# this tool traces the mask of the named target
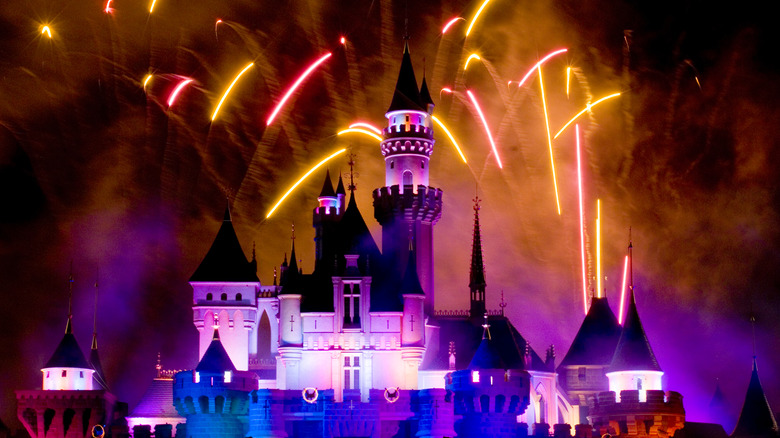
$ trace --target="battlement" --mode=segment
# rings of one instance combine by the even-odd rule
[[[317,207],[313,209],[313,226],[317,226],[322,223],[330,221],[335,221],[341,219],[341,213],[338,207],[328,207],[325,206],[321,207]]]
[[[399,185],[394,185],[390,187],[382,187],[374,190],[373,194],[374,204],[374,215],[378,222],[383,225],[389,222],[394,218],[402,217],[407,220],[418,220],[426,222],[435,223],[441,218],[442,200],[442,189],[418,185],[415,193],[412,185],[406,185],[402,194]]]
[[[430,139],[422,139],[403,137],[399,136],[389,138],[381,143],[380,147],[383,156],[414,153],[424,155],[430,157],[433,151],[434,140]]]
[[[601,392],[596,396],[589,400],[590,413],[594,416],[603,415],[612,415],[646,413],[684,415],[684,408],[681,394],[673,391],[649,390],[645,391],[646,395],[645,401],[640,401],[640,390],[625,390],[620,392],[620,401],[617,401],[616,393],[613,391]]]
[[[407,126],[404,124],[399,125],[395,125],[387,127],[383,129],[383,135],[387,138],[393,138],[398,137],[405,136],[409,134],[422,134],[430,138],[434,137],[433,136],[433,129],[422,125],[414,124],[409,125],[409,130],[406,129]]]

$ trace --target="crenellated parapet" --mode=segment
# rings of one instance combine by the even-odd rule
[[[384,130],[386,139],[381,142],[381,152],[384,157],[401,154],[420,154],[431,157],[435,141],[432,138],[432,129],[425,127],[412,125],[410,131],[406,131],[403,126],[393,126]],[[425,134],[426,138],[413,137],[409,137],[410,134]],[[419,127],[419,131],[413,130]]]
[[[649,437],[673,435],[676,430],[682,428],[685,422],[685,412],[681,394],[673,391],[649,390],[644,391],[636,390],[625,390],[620,392],[620,400],[614,391],[601,392],[589,400],[589,419],[595,431],[599,431],[599,435],[606,433],[619,434],[623,436],[634,436]]]
[[[398,184],[390,187],[382,187],[374,190],[373,194],[375,218],[382,226],[396,219],[402,218],[408,221],[420,221],[434,224],[441,218],[442,208],[442,189],[418,185],[415,192],[412,185],[404,186],[403,194]]]
[[[104,424],[111,416],[116,400],[112,394],[104,390],[20,390],[16,392],[17,404],[17,417],[32,437],[44,436],[44,429],[46,438],[57,438],[77,436],[85,436],[82,429],[85,421],[89,429],[96,424]]]

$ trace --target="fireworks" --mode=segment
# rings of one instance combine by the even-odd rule
[[[152,0],[150,5],[149,12],[150,14],[153,13],[154,8],[156,3],[156,0]]]
[[[45,34],[51,39],[52,37],[52,33],[49,26],[47,25],[43,25],[41,29],[41,33],[42,35]]]
[[[112,0],[107,0],[104,10],[105,13],[109,14],[113,12],[113,8],[111,8],[111,6]]]
[[[539,64],[537,67],[539,73],[539,77],[543,109],[546,127],[546,133],[548,142],[550,157],[553,180],[558,214],[561,215],[561,210],[556,177],[555,166],[552,145],[552,140],[550,137],[550,133],[549,120],[544,89],[541,67]]]
[[[571,67],[567,67],[566,72],[566,91],[567,99],[569,98],[570,94],[570,87],[571,71]]]
[[[503,168],[497,149],[485,117],[474,95],[470,89],[466,91],[478,114],[481,120],[487,136],[490,143],[497,162],[499,168]]]
[[[333,55],[329,52],[318,59],[305,70],[288,90],[269,116],[266,123],[267,126],[271,124],[281,109],[290,97],[312,72],[325,61]]]
[[[371,137],[381,142],[383,140],[382,137],[367,129],[357,128],[351,128],[347,129],[338,132],[337,135],[341,135],[349,133],[359,133],[370,136]]]
[[[152,74],[147,74],[144,78],[142,82],[142,87],[145,91],[148,83],[152,78]]]
[[[596,283],[597,283],[595,295],[593,295],[597,298],[601,298],[602,291],[601,262],[601,218],[600,213],[601,209],[600,204],[600,199],[597,199],[597,207],[596,230]]]
[[[467,164],[467,160],[457,142],[454,137],[444,124],[436,116],[432,116],[432,119],[443,129],[463,161],[463,162]]]
[[[466,35],[467,37],[470,33],[475,23],[485,7],[486,7],[490,0],[485,0],[479,8],[472,19],[466,31]]]
[[[481,60],[480,56],[475,53],[472,53],[467,59],[464,66],[464,72],[468,67],[469,63],[472,59]]]
[[[349,124],[349,128],[364,128],[369,130],[373,132],[378,135],[382,135],[382,131],[378,128],[366,122],[356,122],[350,125]]]
[[[462,20],[465,21],[465,19],[461,17],[456,17],[447,22],[442,30],[442,34],[446,34],[450,27],[454,25],[458,20]]]
[[[582,179],[582,172],[581,153],[580,140],[579,125],[575,125],[576,145],[577,167],[578,189],[579,213],[579,222],[581,246],[581,260],[582,276],[583,298],[584,313],[587,314],[588,309],[587,304],[587,285],[586,264],[585,241],[584,218]]]
[[[533,67],[529,69],[525,76],[518,82],[518,88],[523,86],[524,84],[533,73],[535,71],[541,71],[539,67],[554,56],[567,52],[568,48],[564,48],[552,52],[547,55],[537,62]],[[512,81],[508,81],[511,83]]]
[[[211,118],[212,122],[215,120],[221,107],[223,103],[234,86],[243,74],[255,64],[253,63],[249,63],[239,72],[223,95],[216,107]]]
[[[280,205],[308,176],[314,172],[320,167],[326,163],[333,158],[345,152],[347,148],[344,148],[337,151],[324,159],[318,163],[314,166],[301,177],[296,183],[291,186],[288,190],[279,200],[273,207],[269,212],[266,217],[267,220]]]
[[[629,256],[626,254],[624,261],[623,277],[621,285],[620,296],[620,302],[618,322],[622,325],[623,323],[623,313],[625,297],[626,286],[626,282],[628,269]]]
[[[185,79],[180,82],[174,89],[170,95],[167,102],[169,109],[173,105],[181,91],[189,84],[193,82],[193,79]]]
[[[583,110],[578,113],[563,126],[555,135],[552,139],[557,139],[558,136],[572,123],[583,114],[588,111],[590,111],[593,107],[602,102],[609,99],[620,96],[621,93],[618,92],[601,98],[591,104],[591,103],[587,104]]]

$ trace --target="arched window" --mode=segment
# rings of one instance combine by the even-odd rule
[[[413,175],[411,171],[407,170],[403,172],[403,184],[404,186],[413,184]]]
[[[219,414],[223,413],[223,411],[225,399],[223,396],[217,396],[215,399],[215,413]]]
[[[213,298],[213,297],[212,293],[207,293],[206,298],[206,300],[212,300]]]
[[[198,400],[201,412],[202,413],[209,413],[209,401],[207,396],[200,396]]]
[[[502,413],[503,411],[506,399],[507,398],[503,395],[498,395],[496,396],[495,407],[495,412],[498,413]]]
[[[241,293],[237,293],[236,296],[236,301],[241,301],[242,299],[242,295]]]
[[[421,160],[421,169],[424,169],[425,168],[425,164],[424,160]]]
[[[390,169],[394,169],[394,160],[391,160],[390,163]]]
[[[63,370],[61,376],[62,377],[67,377],[67,371],[65,370]]]
[[[222,301],[226,301],[227,299],[227,295],[226,293],[222,293],[221,295],[221,299]]]
[[[484,413],[489,413],[489,406],[490,396],[485,394],[480,396],[480,400],[481,410]]]

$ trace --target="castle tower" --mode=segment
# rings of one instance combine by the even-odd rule
[[[180,415],[186,418],[186,436],[193,438],[244,438],[248,429],[248,393],[257,388],[257,376],[254,372],[237,370],[220,340],[219,331],[215,327],[211,342],[194,370],[183,371],[175,374],[173,388],[173,403]]]
[[[277,377],[281,389],[299,389],[299,383],[300,365],[302,353],[303,339],[301,311],[301,306],[303,286],[303,280],[297,264],[294,240],[294,227],[293,229],[291,256],[290,264],[284,271],[281,282],[281,291],[278,295],[279,303],[279,346],[278,350],[280,354],[277,364]]]
[[[778,426],[775,418],[767,400],[758,376],[756,361],[754,356],[751,377],[747,390],[745,398],[737,424],[731,436],[734,438],[772,438],[780,436],[778,432]]]
[[[474,225],[472,245],[469,288],[470,290],[470,318],[479,318],[486,312],[485,295],[486,282],[485,278],[484,269],[479,218],[480,200],[478,197],[474,199]]]
[[[256,342],[251,344],[250,339],[257,339],[250,335],[256,330],[257,310],[257,295],[260,285],[256,272],[256,260],[248,261],[235,233],[229,208],[226,208],[222,224],[210,249],[189,281],[193,289],[193,315],[194,323],[199,333],[199,357],[202,358],[211,343],[211,328],[217,324],[222,330],[222,343],[238,370],[248,370],[250,352],[256,355]]]
[[[425,297],[416,269],[416,254],[411,241],[410,244],[406,271],[402,282],[401,291],[403,299],[403,316],[401,337],[402,341],[402,359],[404,363],[405,389],[418,389],[418,371],[425,348],[425,329],[424,325],[425,317],[424,311]]]
[[[433,227],[441,217],[442,191],[429,186],[429,161],[434,146],[432,113],[434,106],[424,80],[422,93],[417,84],[409,52],[408,43],[406,41],[399,74],[392,101],[385,115],[389,123],[383,131],[384,140],[380,144],[386,165],[386,186],[373,191],[374,215],[382,227],[382,243],[383,253],[387,258],[396,277],[401,278],[405,268],[410,229],[417,246],[417,268],[421,284],[426,295],[425,312],[429,315],[433,315],[434,303],[433,259]]]
[[[335,256],[335,230],[346,208],[344,187],[340,176],[339,179],[339,189],[340,193],[334,190],[328,169],[322,189],[318,199],[318,205],[313,212],[313,226],[315,230],[315,260],[316,268],[324,269],[328,270],[334,264]]]

